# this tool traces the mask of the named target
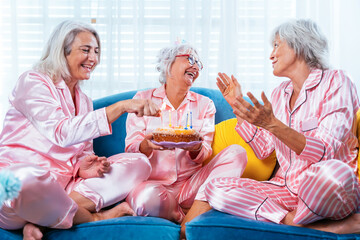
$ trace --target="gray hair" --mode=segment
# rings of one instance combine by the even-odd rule
[[[96,30],[90,25],[82,22],[78,22],[70,20],[66,20],[59,24],[54,30],[50,36],[48,41],[44,48],[42,55],[39,61],[33,65],[33,69],[37,70],[43,73],[48,75],[56,82],[62,79],[66,81],[71,78],[71,76],[66,58],[71,52],[71,48],[74,41],[77,35],[82,32],[89,32],[93,34],[97,41],[99,48],[99,63],[101,50],[100,43],[100,38]]]
[[[288,21],[282,24],[273,30],[271,37],[271,43],[273,44],[277,35],[281,40],[285,40],[288,45],[294,50],[297,57],[303,58],[310,68],[329,69],[328,57],[329,57],[328,43],[327,39],[320,29],[316,23],[310,20],[302,19]]]
[[[167,83],[166,82],[166,76],[171,74],[170,73],[170,69],[173,62],[175,61],[176,55],[191,53],[194,57],[199,59],[199,56],[197,50],[187,42],[183,42],[180,44],[176,44],[170,47],[166,47],[160,50],[157,56],[157,61],[156,70],[160,72],[159,80],[161,84]]]

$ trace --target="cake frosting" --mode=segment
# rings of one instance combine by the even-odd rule
[[[168,127],[169,128],[164,127],[166,128],[157,128],[157,129],[153,131],[153,137],[154,141],[159,142],[187,142],[198,141],[200,140],[200,136],[198,132],[196,130],[192,129],[186,129],[182,127],[176,127],[172,128]]]

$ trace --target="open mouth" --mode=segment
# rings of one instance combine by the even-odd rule
[[[86,71],[90,72],[92,70],[93,66],[92,65],[88,65],[82,64],[81,65]]]
[[[195,78],[196,74],[195,72],[185,72],[185,74],[191,78],[193,80]]]

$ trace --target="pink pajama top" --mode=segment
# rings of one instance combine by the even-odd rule
[[[187,115],[192,116],[192,123],[193,129],[198,130],[204,139],[202,149],[195,159],[191,158],[188,151],[178,148],[171,150],[166,150],[162,151],[154,150],[149,158],[152,168],[151,174],[148,180],[156,180],[166,185],[170,185],[175,182],[185,180],[191,176],[202,167],[202,162],[210,156],[212,152],[211,146],[215,129],[214,125],[215,121],[215,114],[216,110],[213,101],[206,97],[193,92],[189,91],[176,111],[166,96],[164,84],[160,88],[143,91],[138,92],[134,97],[136,99],[150,99],[161,108],[165,102],[166,108],[162,111],[163,117],[138,117],[134,114],[128,114],[126,127],[127,133],[125,150],[128,152],[139,152],[139,146],[145,135],[150,134],[157,128],[163,126],[162,120],[166,122],[165,127],[169,124],[168,116],[169,110],[174,110],[171,112],[172,126],[177,125],[185,126]]]
[[[76,176],[80,159],[90,154],[93,154],[92,139],[104,135],[111,134],[111,128],[107,120],[105,108],[94,111],[91,99],[86,96],[77,85],[75,92],[77,113],[75,113],[75,108],[71,94],[65,82],[62,80],[54,84],[50,77],[41,73],[34,71],[27,71],[21,75],[10,97],[10,108],[7,113],[5,118],[3,130],[0,136],[0,169],[15,163],[30,163],[38,165],[50,171],[64,189],[65,189],[70,180]]]
[[[257,156],[262,159],[267,157],[274,149],[280,166],[275,177],[270,181],[278,185],[285,185],[292,193],[297,194],[299,185],[304,175],[305,171],[313,163],[330,159],[337,159],[346,163],[354,169],[356,175],[357,166],[356,162],[358,151],[358,140],[356,136],[356,113],[360,106],[358,96],[354,84],[344,72],[340,70],[326,70],[314,69],[307,78],[295,103],[294,108],[290,111],[290,100],[293,90],[293,86],[291,81],[285,81],[273,91],[271,98],[272,107],[275,117],[288,126],[301,133],[306,137],[306,145],[302,152],[298,155],[278,139],[264,129],[258,129],[253,125],[245,121],[240,125],[236,125],[236,130],[245,141],[249,143]]]

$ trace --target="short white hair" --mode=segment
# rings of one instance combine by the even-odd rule
[[[291,20],[284,23],[275,28],[271,36],[271,43],[273,44],[277,36],[282,40],[285,40],[288,45],[294,50],[297,57],[303,58],[310,68],[329,69],[329,58],[328,41],[324,34],[321,31],[317,24],[311,20],[305,19],[294,19],[296,20]]]
[[[71,53],[71,48],[74,41],[77,35],[82,32],[89,32],[93,34],[97,41],[99,49],[99,63],[101,50],[100,43],[100,38],[96,30],[89,24],[81,22],[71,20],[67,20],[60,23],[54,30],[50,36],[45,46],[41,57],[39,61],[33,65],[33,69],[37,70],[41,72],[50,76],[54,82],[56,82],[62,79],[66,81],[71,78],[69,68],[66,57]]]
[[[184,42],[180,44],[176,44],[170,47],[166,47],[160,50],[157,56],[157,63],[156,68],[160,73],[159,80],[161,84],[162,84],[166,83],[166,79],[167,75],[170,75],[170,69],[173,62],[175,61],[176,55],[187,54],[187,53],[192,54],[195,58],[199,59],[198,51],[191,45],[186,42]]]

